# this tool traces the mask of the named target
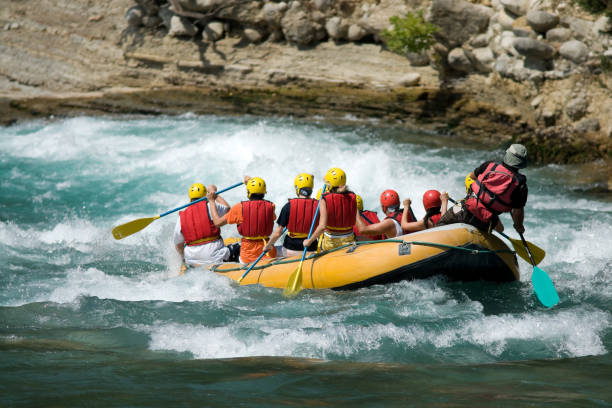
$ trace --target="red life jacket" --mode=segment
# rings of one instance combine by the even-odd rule
[[[237,226],[238,232],[244,237],[242,238],[257,240],[268,238],[272,232],[274,225],[274,204],[266,200],[252,200],[241,202],[242,208],[243,222]]]
[[[392,219],[396,220],[399,224],[401,227],[401,222],[403,213],[403,209],[401,208],[394,212],[390,215],[386,216],[384,220],[391,218]],[[409,222],[413,222],[415,221],[410,211],[409,211],[407,215],[407,221]],[[405,235],[408,232],[403,228],[402,227],[402,231]],[[383,237],[388,238],[386,235]]]
[[[500,163],[492,162],[486,168],[471,185],[472,193],[465,203],[466,208],[477,218],[484,222],[489,222],[493,215],[498,215],[504,212],[508,212],[512,209],[511,204],[511,197],[513,192],[519,185],[519,181],[512,171]]]
[[[189,246],[203,245],[203,244],[214,241],[220,238],[220,229],[215,226],[209,214],[206,201],[201,201],[188,207],[183,211],[179,212],[181,227],[181,231],[183,235],[185,243]]]
[[[288,233],[293,238],[307,238],[309,232],[317,209],[318,200],[309,198],[295,198],[289,200],[290,207],[289,214],[289,220],[287,226]],[[319,217],[317,213],[317,218],[314,224],[317,226]]]
[[[380,221],[376,213],[371,211],[366,210],[364,211],[360,211],[360,215],[366,224],[370,225],[375,224],[380,222]],[[357,237],[363,237],[368,239],[366,240],[380,240],[384,239],[382,234],[373,236],[369,235],[358,235],[357,228],[358,227],[354,226],[353,231]]]
[[[433,222],[434,227],[440,219],[442,215],[440,212],[438,212],[429,217],[426,217],[425,222],[425,227],[426,229],[430,228],[428,224],[428,220],[431,220],[432,224]]]
[[[356,199],[355,194],[351,192],[352,193],[326,193],[321,197],[325,200],[327,207],[327,213],[328,217],[327,224],[327,229],[335,233],[339,234],[351,232],[355,222],[357,212]]]

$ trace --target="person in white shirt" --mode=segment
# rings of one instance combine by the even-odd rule
[[[173,239],[177,251],[184,259],[184,263],[188,266],[194,266],[213,263],[220,263],[230,259],[230,249],[224,246],[219,227],[215,226],[210,215],[210,204],[205,199],[195,204],[191,205],[179,213],[179,217],[175,227]],[[201,198],[207,194],[207,188],[201,183],[194,183],[189,190],[189,196],[192,202]],[[215,204],[218,214],[223,215],[229,210],[230,206],[221,196],[217,196]],[[215,185],[208,185],[208,191],[215,193],[217,189]]]

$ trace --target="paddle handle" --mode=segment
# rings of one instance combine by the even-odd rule
[[[167,215],[175,212],[197,203],[201,201],[207,200],[207,197],[204,197],[191,202],[177,208],[170,210],[159,215],[158,218],[160,218]],[[216,193],[219,194],[237,187],[243,184],[243,182],[240,182],[221,190]]]
[[[523,244],[526,249],[529,256],[529,258],[531,262],[534,267],[536,266],[536,264],[531,253],[531,251],[524,238],[523,234],[519,232],[519,235],[521,239]]]

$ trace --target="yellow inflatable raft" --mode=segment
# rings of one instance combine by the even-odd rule
[[[312,255],[306,257],[302,270],[302,282],[304,289],[326,289],[347,290],[378,284],[425,278],[440,274],[448,276],[452,280],[461,280],[465,281],[482,280],[501,282],[519,280],[520,276],[515,253],[497,237],[483,232],[467,224],[454,224],[405,235],[394,239],[363,242]],[[300,257],[261,260],[242,281],[242,285],[259,284],[268,287],[285,288],[289,278],[299,265]],[[236,281],[244,274],[248,266],[234,263],[210,265],[210,270]]]

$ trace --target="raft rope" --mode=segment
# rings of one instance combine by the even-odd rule
[[[387,240],[365,241],[360,241],[353,243],[343,245],[333,249],[309,255],[304,258],[306,260],[316,258],[326,254],[341,250],[350,247],[357,247],[361,245],[379,244],[383,242],[394,243],[418,245],[425,246],[466,251],[476,255],[483,254],[506,253],[516,253],[515,251],[508,249],[497,250],[477,249],[473,249],[457,246],[442,244],[433,242],[417,241],[406,241],[399,239],[385,239]],[[270,262],[270,263],[254,267],[253,270],[263,269],[274,265],[294,263],[299,262],[299,259],[287,260],[281,258],[279,260]],[[248,264],[240,267],[218,270],[223,264],[212,266],[210,271],[224,273],[234,271],[246,270],[249,266]]]

